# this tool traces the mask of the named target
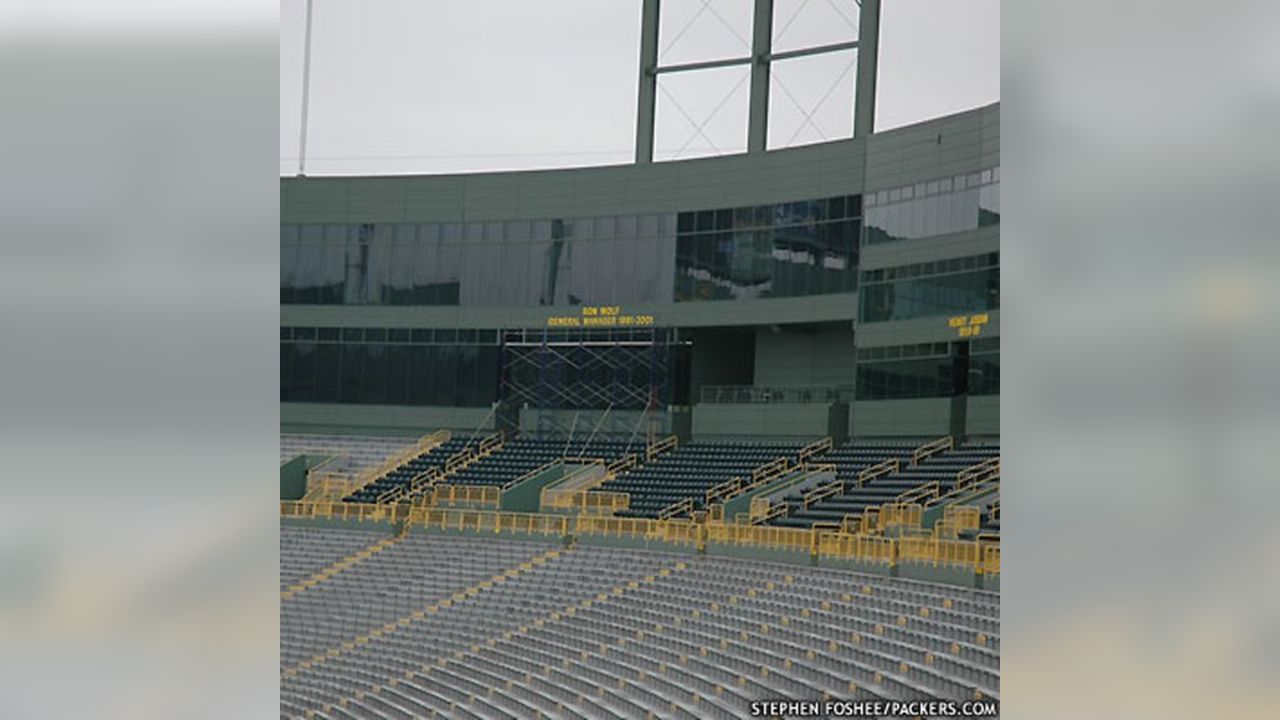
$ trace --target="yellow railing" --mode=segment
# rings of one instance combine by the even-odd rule
[[[892,526],[917,528],[921,526],[923,515],[923,506],[916,503],[891,503],[880,506],[878,518],[879,526],[882,531]]]
[[[950,436],[945,436],[920,446],[913,451],[911,465],[917,465],[924,460],[939,453],[950,450],[954,448],[954,438]]]
[[[483,438],[475,447],[468,446],[448,458],[444,465],[443,475],[448,476],[468,466],[478,460],[501,448],[503,441],[502,432],[497,432]]]
[[[413,444],[392,455],[381,463],[361,473],[361,477],[365,480],[366,484],[383,476],[399,467],[410,460],[447,442],[452,438],[452,432],[446,429],[437,431],[421,437]]]
[[[894,539],[865,535],[860,535],[838,532],[836,533],[821,533],[817,539],[817,551],[819,556],[889,564],[896,562],[895,543]]]
[[[848,534],[863,534],[863,515],[859,514],[847,514],[842,518],[841,525],[841,532]]]
[[[452,432],[446,429],[437,431],[421,437],[411,445],[396,452],[380,463],[365,469],[356,476],[356,484],[352,492],[373,483],[419,455],[428,452],[449,441],[452,436]]]
[[[798,459],[802,462],[811,456],[829,451],[833,445],[832,438],[828,436],[808,445],[801,449],[798,455]]]
[[[894,500],[899,503],[907,503],[924,502],[937,497],[940,490],[940,484],[936,481],[930,481],[914,487],[899,494]]]
[[[659,454],[678,447],[678,439],[676,435],[671,435],[650,444],[646,448],[646,462],[651,461]]]
[[[1000,545],[982,536],[977,540],[965,541],[910,535],[894,538],[847,532],[850,518],[846,518],[845,527],[819,524],[810,529],[726,523],[697,523],[683,519],[622,518],[599,515],[567,515],[522,513],[400,505],[385,505],[354,503],[281,501],[281,514],[285,517],[368,521],[388,523],[406,521],[405,529],[417,524],[429,528],[483,532],[537,534],[553,536],[612,536],[703,547],[710,543],[805,552],[814,555],[895,564],[902,561],[941,565],[959,565],[971,568],[975,573],[995,574],[1000,572]],[[863,526],[875,526],[876,513],[868,512],[860,519]]]
[[[1001,549],[998,544],[992,544],[982,543],[982,567],[981,572],[988,575],[1000,573]]]
[[[951,525],[960,531],[971,530],[977,530],[980,526],[980,511],[978,507],[967,505],[948,505],[943,508],[943,521]]]
[[[574,510],[588,514],[597,514],[610,515],[629,508],[630,495],[626,493],[589,490],[582,490],[574,492],[562,492],[549,496],[543,503],[541,507]]]
[[[1000,457],[995,457],[961,470],[956,474],[956,488],[961,489],[984,482],[994,478],[998,478],[1000,474]]]
[[[345,520],[390,522],[407,518],[407,508],[399,506],[364,503],[352,503],[337,501],[304,502],[294,501],[281,501],[281,517],[311,518]]]
[[[720,524],[706,526],[706,542],[734,545],[745,545],[777,549],[800,550],[813,550],[816,533],[810,529],[755,525]]]
[[[678,501],[662,509],[659,513],[658,519],[667,519],[683,515],[688,515],[692,513],[695,507],[694,502],[692,498],[685,498],[684,500]]]
[[[935,565],[949,564],[954,565],[966,565],[977,569],[980,565],[981,555],[978,543],[973,541],[943,540],[924,537],[904,537],[898,539],[898,556],[900,560],[928,563]]]
[[[540,493],[540,505],[548,507],[562,507],[560,498],[572,495],[596,488],[609,478],[604,460],[596,458],[564,458],[563,462],[583,465],[566,474],[551,487],[544,487]]]
[[[771,502],[764,498],[753,498],[749,508],[748,519],[750,524],[762,524],[776,518],[786,516],[789,511],[789,507],[785,501]]]
[[[838,479],[834,479],[811,489],[802,494],[802,508],[806,510],[810,508],[815,503],[843,492],[843,482]]]
[[[800,466],[792,467],[787,457],[778,457],[752,469],[749,481],[737,476],[711,488],[706,495],[706,503],[726,501],[743,493],[755,489],[796,470]]]
[[[638,456],[634,453],[630,453],[609,464],[606,468],[606,472],[608,476],[613,477],[619,474],[635,467],[638,463]]]
[[[484,505],[496,508],[500,502],[501,490],[498,486],[468,485],[458,485],[442,483],[434,486],[428,494],[432,497],[430,503],[435,506],[465,504],[478,505]]]
[[[857,486],[861,487],[867,483],[882,476],[898,472],[900,468],[900,461],[896,458],[890,458],[860,471],[857,478]]]
[[[993,458],[957,472],[956,486],[950,491],[944,494],[938,494],[926,502],[926,506],[931,506],[942,503],[968,500],[974,497],[999,487],[1000,477],[1000,465],[999,458]]]
[[[331,473],[308,474],[307,483],[307,491],[302,499],[304,501],[339,500],[348,495],[356,489],[357,484],[354,476],[348,473]]]
[[[574,522],[574,532],[579,535],[629,537],[639,539],[664,541],[679,544],[699,544],[703,527],[708,527],[685,520],[659,520],[644,518],[621,518],[601,516],[578,516]]]
[[[340,460],[349,460],[349,454],[344,451],[329,455],[321,462],[315,466],[307,470],[307,477],[309,481],[313,475],[318,475],[316,476],[333,473],[327,467],[333,464]]]
[[[410,524],[433,528],[451,530],[471,530],[498,534],[513,533],[557,535],[566,535],[570,533],[573,519],[568,516],[474,510],[430,508],[411,508],[407,519]]]
[[[730,496],[736,494],[742,486],[742,478],[735,476],[709,489],[706,494],[706,502],[710,503],[725,500]]]
[[[549,470],[553,467],[562,463],[562,459],[558,458],[548,462],[543,465],[536,468],[503,485],[503,489],[507,490],[512,488]]]

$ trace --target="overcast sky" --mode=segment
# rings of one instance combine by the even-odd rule
[[[641,0],[467,0],[315,0],[306,170],[309,175],[439,173],[626,163],[633,157]],[[883,130],[999,100],[999,0],[884,0],[876,129]],[[748,73],[745,66],[661,77],[657,113],[656,154],[662,160],[743,151],[745,143]],[[855,51],[774,64],[769,128],[771,148],[835,139],[851,133]],[[749,54],[751,0],[663,0],[659,63],[668,64]],[[855,39],[858,10],[854,0],[775,0],[775,50]],[[281,0],[280,173],[296,174],[298,163],[305,0]]]

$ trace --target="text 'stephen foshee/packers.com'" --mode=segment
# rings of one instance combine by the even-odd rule
[[[987,700],[959,702],[953,701],[806,701],[767,700],[753,702],[750,707],[751,716],[761,718],[790,717],[833,718],[850,717],[954,717],[961,718],[994,717],[999,715],[998,702]]]

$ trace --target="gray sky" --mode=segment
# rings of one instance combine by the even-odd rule
[[[521,0],[379,0],[315,0],[307,170],[310,175],[440,173],[627,163],[633,158],[640,0],[559,0],[537,4]],[[999,100],[999,0],[885,0],[882,15],[877,131]],[[739,67],[660,78],[655,151],[659,158],[685,158],[744,150],[748,70]],[[774,64],[770,148],[846,137],[851,132],[854,51]],[[664,0],[660,63],[675,63],[748,54],[751,0],[677,0]],[[851,0],[775,0],[775,47],[782,49],[856,38],[857,5]],[[297,173],[305,0],[281,0],[280,173]]]

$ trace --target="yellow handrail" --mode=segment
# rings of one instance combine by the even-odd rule
[[[913,451],[911,465],[917,465],[924,460],[943,451],[954,449],[954,438],[950,436],[945,436],[920,446]]]
[[[796,470],[799,466],[792,467],[789,459],[785,457],[778,457],[755,468],[751,471],[750,480],[745,482],[743,478],[735,477],[711,488],[706,495],[706,502],[726,501],[743,493],[748,492]]]
[[[980,539],[969,541],[907,535],[896,538],[846,532],[847,526],[816,524],[812,529],[730,523],[697,523],[684,519],[623,518],[585,514],[574,517],[567,515],[523,513],[401,505],[382,505],[365,503],[281,501],[281,514],[285,517],[366,521],[390,523],[404,521],[406,529],[414,525],[443,529],[503,533],[543,534],[556,536],[585,535],[617,536],[701,547],[711,543],[806,552],[812,555],[893,564],[903,561],[942,565],[963,565],[982,575],[1000,573],[1000,545]],[[867,512],[862,525],[867,528],[866,517],[875,517],[875,513]]]
[[[559,507],[557,498],[563,495],[568,495],[593,489],[604,483],[609,477],[604,460],[594,458],[564,458],[564,462],[583,463],[583,467],[577,468],[565,475],[551,487],[544,487],[540,493],[540,503],[545,506]],[[594,471],[599,471],[597,475],[591,476]],[[585,481],[580,480],[585,477]]]
[[[1000,465],[998,457],[958,471],[956,486],[949,492],[937,495],[925,504],[929,506],[962,498],[967,499],[999,487],[1000,477]],[[965,479],[960,479],[963,474]]]
[[[484,505],[497,508],[500,501],[501,491],[500,487],[489,485],[459,485],[442,483],[434,486],[428,493],[431,497],[431,504],[437,506],[463,503]]]
[[[692,498],[686,498],[670,505],[660,511],[658,515],[658,519],[667,519],[682,515],[687,515],[693,512],[695,506]]]
[[[812,489],[806,492],[802,496],[802,508],[807,510],[815,503],[829,497],[839,494],[843,491],[843,482],[837,478],[826,483],[823,483]]]
[[[450,440],[452,436],[451,431],[444,429],[423,436],[411,445],[396,452],[377,465],[367,468],[359,473],[356,478],[357,484],[352,492],[363,488],[375,482],[411,460],[442,445]]]
[[[588,490],[570,492],[564,492],[551,496],[541,504],[543,508],[552,508],[578,510],[583,513],[611,515],[620,510],[624,510],[630,508],[630,497],[629,493]]]
[[[749,516],[750,524],[757,525],[766,523],[773,519],[786,516],[789,512],[789,505],[784,501],[773,503],[766,499],[761,498],[757,498],[752,500]],[[757,502],[762,503],[757,506]]]
[[[900,468],[900,461],[896,458],[889,458],[860,471],[857,478],[857,487],[861,487],[867,483],[880,477],[889,474],[898,472]]]
[[[646,461],[651,461],[658,455],[669,450],[676,448],[678,445],[678,437],[675,435],[670,435],[646,446]]]
[[[634,453],[630,453],[609,464],[606,468],[606,472],[611,478],[633,468],[638,464],[638,456]]]
[[[549,470],[553,467],[563,463],[562,459],[557,458],[529,471],[515,479],[503,485],[503,490],[508,490],[520,484]]]
[[[878,517],[879,528],[883,530],[893,526],[920,528],[923,517],[923,506],[917,503],[890,503],[880,506]]]
[[[965,468],[956,473],[956,488],[960,489],[1000,476],[1000,457],[995,457]]]
[[[807,445],[801,449],[797,457],[801,462],[814,455],[828,451],[832,448],[833,444],[832,438],[828,436]]]
[[[969,505],[948,505],[943,508],[943,520],[958,530],[977,530],[980,526],[980,511],[977,507]]]
[[[930,481],[907,490],[901,493],[895,498],[895,502],[904,503],[920,502],[929,500],[937,497],[940,491],[940,485],[938,481]]]

